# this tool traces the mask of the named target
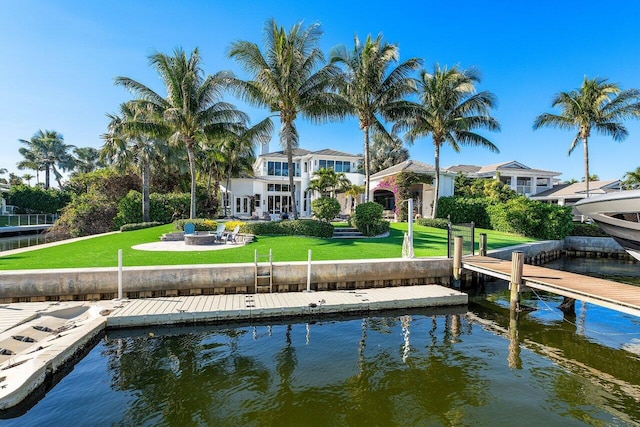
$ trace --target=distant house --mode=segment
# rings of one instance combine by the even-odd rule
[[[268,146],[264,145],[262,149],[263,154],[259,155],[253,166],[253,176],[246,176],[232,179],[229,189],[222,188],[223,195],[227,200],[227,204],[230,208],[229,214],[240,217],[274,215],[293,212],[289,183],[287,155],[284,151],[268,152]],[[363,185],[364,181],[364,175],[358,172],[358,164],[363,160],[361,156],[328,149],[313,151],[302,149],[293,149],[294,190],[296,195],[296,206],[301,217],[311,217],[311,201],[321,195],[307,190],[310,180],[314,178],[314,173],[321,168],[331,169],[337,172],[343,172],[352,184]]]
[[[5,183],[0,183],[0,215],[5,215],[8,213],[7,210],[6,201],[3,197],[4,193],[9,193],[10,189],[10,185]]]
[[[448,172],[455,174],[461,173],[470,178],[488,178],[497,179],[506,185],[510,186],[516,192],[530,197],[553,188],[554,180],[562,173],[551,171],[531,168],[517,161],[510,161],[499,163],[486,166],[464,165],[457,165],[446,168]]]
[[[395,176],[401,172],[412,172],[431,176],[435,176],[435,170],[434,166],[413,160],[408,160],[393,166],[370,176],[370,200],[380,203],[388,213],[395,211],[396,207],[401,201],[396,200],[393,190],[389,185],[389,178]],[[416,183],[410,187],[411,196],[414,200],[414,211],[418,214],[424,217],[430,217],[434,195],[434,188],[431,184],[421,183]],[[440,170],[439,193],[440,197],[449,196],[453,195],[455,174],[445,170]]]
[[[532,196],[531,199],[560,205],[561,206],[569,206],[573,205],[578,201],[586,197],[586,182],[578,182],[580,183],[564,184],[557,185],[550,189]],[[603,180],[601,181],[589,181],[589,192],[590,196],[612,192],[621,190],[621,180]]]

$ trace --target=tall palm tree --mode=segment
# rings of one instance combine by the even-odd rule
[[[341,117],[345,115],[340,108],[336,108],[335,100],[327,90],[330,79],[334,77],[336,70],[332,67],[323,67],[318,69],[324,62],[324,56],[317,45],[322,34],[319,24],[313,24],[304,29],[301,22],[294,24],[288,33],[272,19],[265,22],[264,33],[264,52],[257,44],[247,41],[236,41],[230,46],[229,57],[237,60],[251,76],[252,80],[234,80],[236,92],[249,102],[255,105],[269,108],[271,112],[276,113],[281,117],[280,141],[287,155],[289,183],[294,220],[298,217],[294,184],[293,149],[298,146],[299,136],[295,123],[296,118],[299,114],[316,122],[323,122],[331,116]]]
[[[640,188],[640,166],[633,171],[625,172],[624,177],[625,181],[623,183],[627,189],[633,189]]]
[[[401,163],[409,159],[409,152],[403,145],[403,141],[397,135],[393,134],[391,135],[391,139],[386,138],[385,136],[374,132],[371,139],[372,143],[370,149],[371,156],[370,159],[370,172],[374,174],[390,167]]]
[[[557,107],[561,109],[560,114],[545,113],[540,115],[534,120],[533,129],[536,130],[543,126],[547,126],[570,130],[577,129],[577,133],[574,137],[570,146],[568,154],[572,153],[579,143],[583,143],[584,170],[587,198],[589,194],[589,163],[588,144],[592,129],[603,135],[610,136],[616,141],[623,141],[628,135],[628,131],[621,121],[625,119],[636,118],[640,116],[640,91],[636,89],[623,90],[616,84],[607,82],[607,79],[599,78],[589,79],[585,76],[581,88],[567,92],[560,92],[552,100],[552,107]]]
[[[73,145],[65,144],[63,136],[55,131],[51,130],[40,130],[34,134],[30,140],[24,140],[20,139],[19,141],[27,146],[19,149],[20,154],[24,156],[25,160],[18,163],[18,169],[23,169],[27,168],[45,171],[45,188],[50,188],[50,174],[52,171],[59,187],[61,187],[62,172],[73,170],[75,166],[75,160],[69,151],[75,147]]]
[[[385,128],[383,121],[394,121],[409,114],[415,108],[415,104],[402,98],[415,92],[415,82],[409,75],[420,66],[420,59],[412,58],[393,67],[399,60],[399,49],[396,45],[383,42],[381,33],[374,39],[369,35],[363,45],[355,36],[354,47],[350,52],[344,45],[333,48],[330,53],[330,63],[343,66],[343,72],[336,85],[345,106],[345,113],[357,117],[364,136],[365,199],[369,202],[370,178],[370,132],[374,131],[392,140],[391,136]]]
[[[76,170],[75,172],[80,173],[88,173],[93,171],[100,167],[104,167],[104,164],[100,160],[100,151],[93,147],[82,147],[73,149],[74,155],[75,153]]]
[[[257,144],[268,141],[270,139],[273,129],[273,125],[269,117],[261,122],[249,128],[242,124],[237,125],[220,141],[219,148],[221,156],[221,162],[224,166],[223,170],[226,177],[226,188],[228,193],[230,187],[230,181],[232,177],[244,172],[252,172],[252,167],[255,160],[255,155],[254,151]],[[229,206],[224,204],[224,212],[226,213]],[[229,202],[228,198],[224,199]]]
[[[436,217],[439,194],[440,149],[446,142],[458,153],[462,144],[486,148],[493,152],[499,152],[498,148],[488,139],[474,131],[480,128],[499,132],[500,126],[496,119],[489,114],[495,103],[495,96],[488,91],[476,92],[475,85],[481,81],[479,75],[475,69],[460,70],[456,67],[448,68],[435,64],[432,74],[422,69],[418,81],[418,94],[421,106],[414,116],[399,122],[395,130],[407,130],[406,138],[410,141],[431,135],[435,151],[434,160],[435,165],[434,196],[432,217]]]
[[[190,218],[196,218],[196,151],[201,145],[210,143],[227,131],[228,127],[235,123],[247,123],[248,117],[233,106],[220,100],[223,91],[231,76],[228,72],[219,72],[213,75],[204,76],[197,47],[188,57],[182,49],[175,49],[173,56],[157,53],[150,56],[150,65],[158,72],[168,94],[164,98],[145,85],[126,77],[117,77],[115,83],[124,87],[137,97],[137,107],[148,110],[153,117],[157,117],[155,133],[159,134],[166,132],[170,134],[169,141],[186,147],[191,179],[190,194],[191,192]]]
[[[120,104],[120,114],[106,114],[109,119],[108,132],[100,137],[105,141],[100,153],[101,159],[116,165],[121,170],[125,169],[131,165],[135,165],[139,168],[142,182],[142,218],[144,222],[150,221],[150,183],[151,165],[154,159],[165,157],[167,149],[165,142],[162,138],[158,138],[153,133],[145,132],[143,124],[151,121],[149,117],[145,115],[146,110],[140,110],[134,102]]]

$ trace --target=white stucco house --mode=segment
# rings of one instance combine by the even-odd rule
[[[470,178],[487,178],[498,179],[518,193],[529,197],[550,189],[553,187],[557,178],[562,173],[558,172],[532,168],[516,161],[509,161],[485,166],[465,165],[456,165],[445,168],[450,172],[455,174],[460,173]]]
[[[253,176],[235,178],[231,180],[229,189],[222,188],[223,195],[228,198],[231,216],[246,217],[252,216],[262,218],[266,215],[278,215],[284,212],[289,213],[293,212],[289,184],[287,157],[285,151],[269,152],[267,146],[262,146],[262,153],[257,158],[253,166]],[[312,192],[306,191],[310,180],[314,178],[314,173],[321,168],[331,169],[337,172],[343,172],[352,184],[363,185],[364,181],[364,175],[358,172],[358,164],[363,160],[361,156],[328,149],[313,151],[302,149],[293,149],[294,173],[294,188],[297,208],[300,217],[311,217],[311,201],[320,196]]]
[[[403,201],[397,201],[393,192],[384,183],[386,178],[394,176],[401,172],[411,172],[433,176],[435,176],[435,167],[415,160],[408,160],[386,169],[375,174],[371,175],[370,194],[370,200],[375,201],[381,204],[387,212],[394,212],[398,203]],[[431,213],[434,196],[434,189],[433,185],[424,183],[417,183],[410,186],[411,197],[414,201],[414,213],[423,217],[430,217]],[[439,184],[439,197],[452,196],[454,192],[454,180],[456,173],[445,170],[441,170]]]

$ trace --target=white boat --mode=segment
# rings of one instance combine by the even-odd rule
[[[630,190],[610,193],[599,195],[584,199],[576,203],[575,208],[581,215],[588,216],[602,228],[602,230],[611,236],[626,250],[635,258],[640,260],[640,190]]]

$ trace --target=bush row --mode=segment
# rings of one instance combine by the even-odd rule
[[[7,197],[7,204],[17,206],[17,214],[51,214],[58,213],[62,208],[68,204],[71,199],[70,194],[66,192],[54,189],[44,189],[38,186],[34,187],[23,185],[12,186]]]
[[[198,218],[196,219],[182,219],[174,221],[174,226],[176,230],[184,231],[185,224],[190,223],[194,224],[195,231],[215,231],[217,227],[217,223],[215,220]]]
[[[531,200],[523,196],[515,197],[503,203],[484,198],[452,197],[442,197],[439,203],[438,216],[442,218],[450,216],[452,223],[464,223],[473,221],[477,227],[518,234],[540,239],[560,239],[570,234],[573,228],[573,224],[571,208],[554,205]]]
[[[164,224],[169,223],[179,218],[184,218],[189,216],[190,204],[190,195],[186,193],[167,193],[165,194],[153,193],[150,196],[150,221],[160,222]],[[118,202],[118,212],[114,222],[117,226],[132,223],[138,223],[142,222],[142,193],[132,190]]]
[[[445,219],[441,218],[421,218],[417,220],[416,219],[416,223],[422,226],[444,229],[448,229],[448,225],[449,221]]]
[[[323,221],[303,219],[297,220],[289,220],[274,222],[275,221],[245,223],[241,228],[241,232],[258,235],[295,235],[328,238],[333,237],[333,226],[329,223]]]
[[[142,229],[149,228],[161,225],[163,225],[163,223],[157,222],[142,222],[140,223],[136,223],[126,224],[120,227],[120,231],[122,232],[131,231]]]

